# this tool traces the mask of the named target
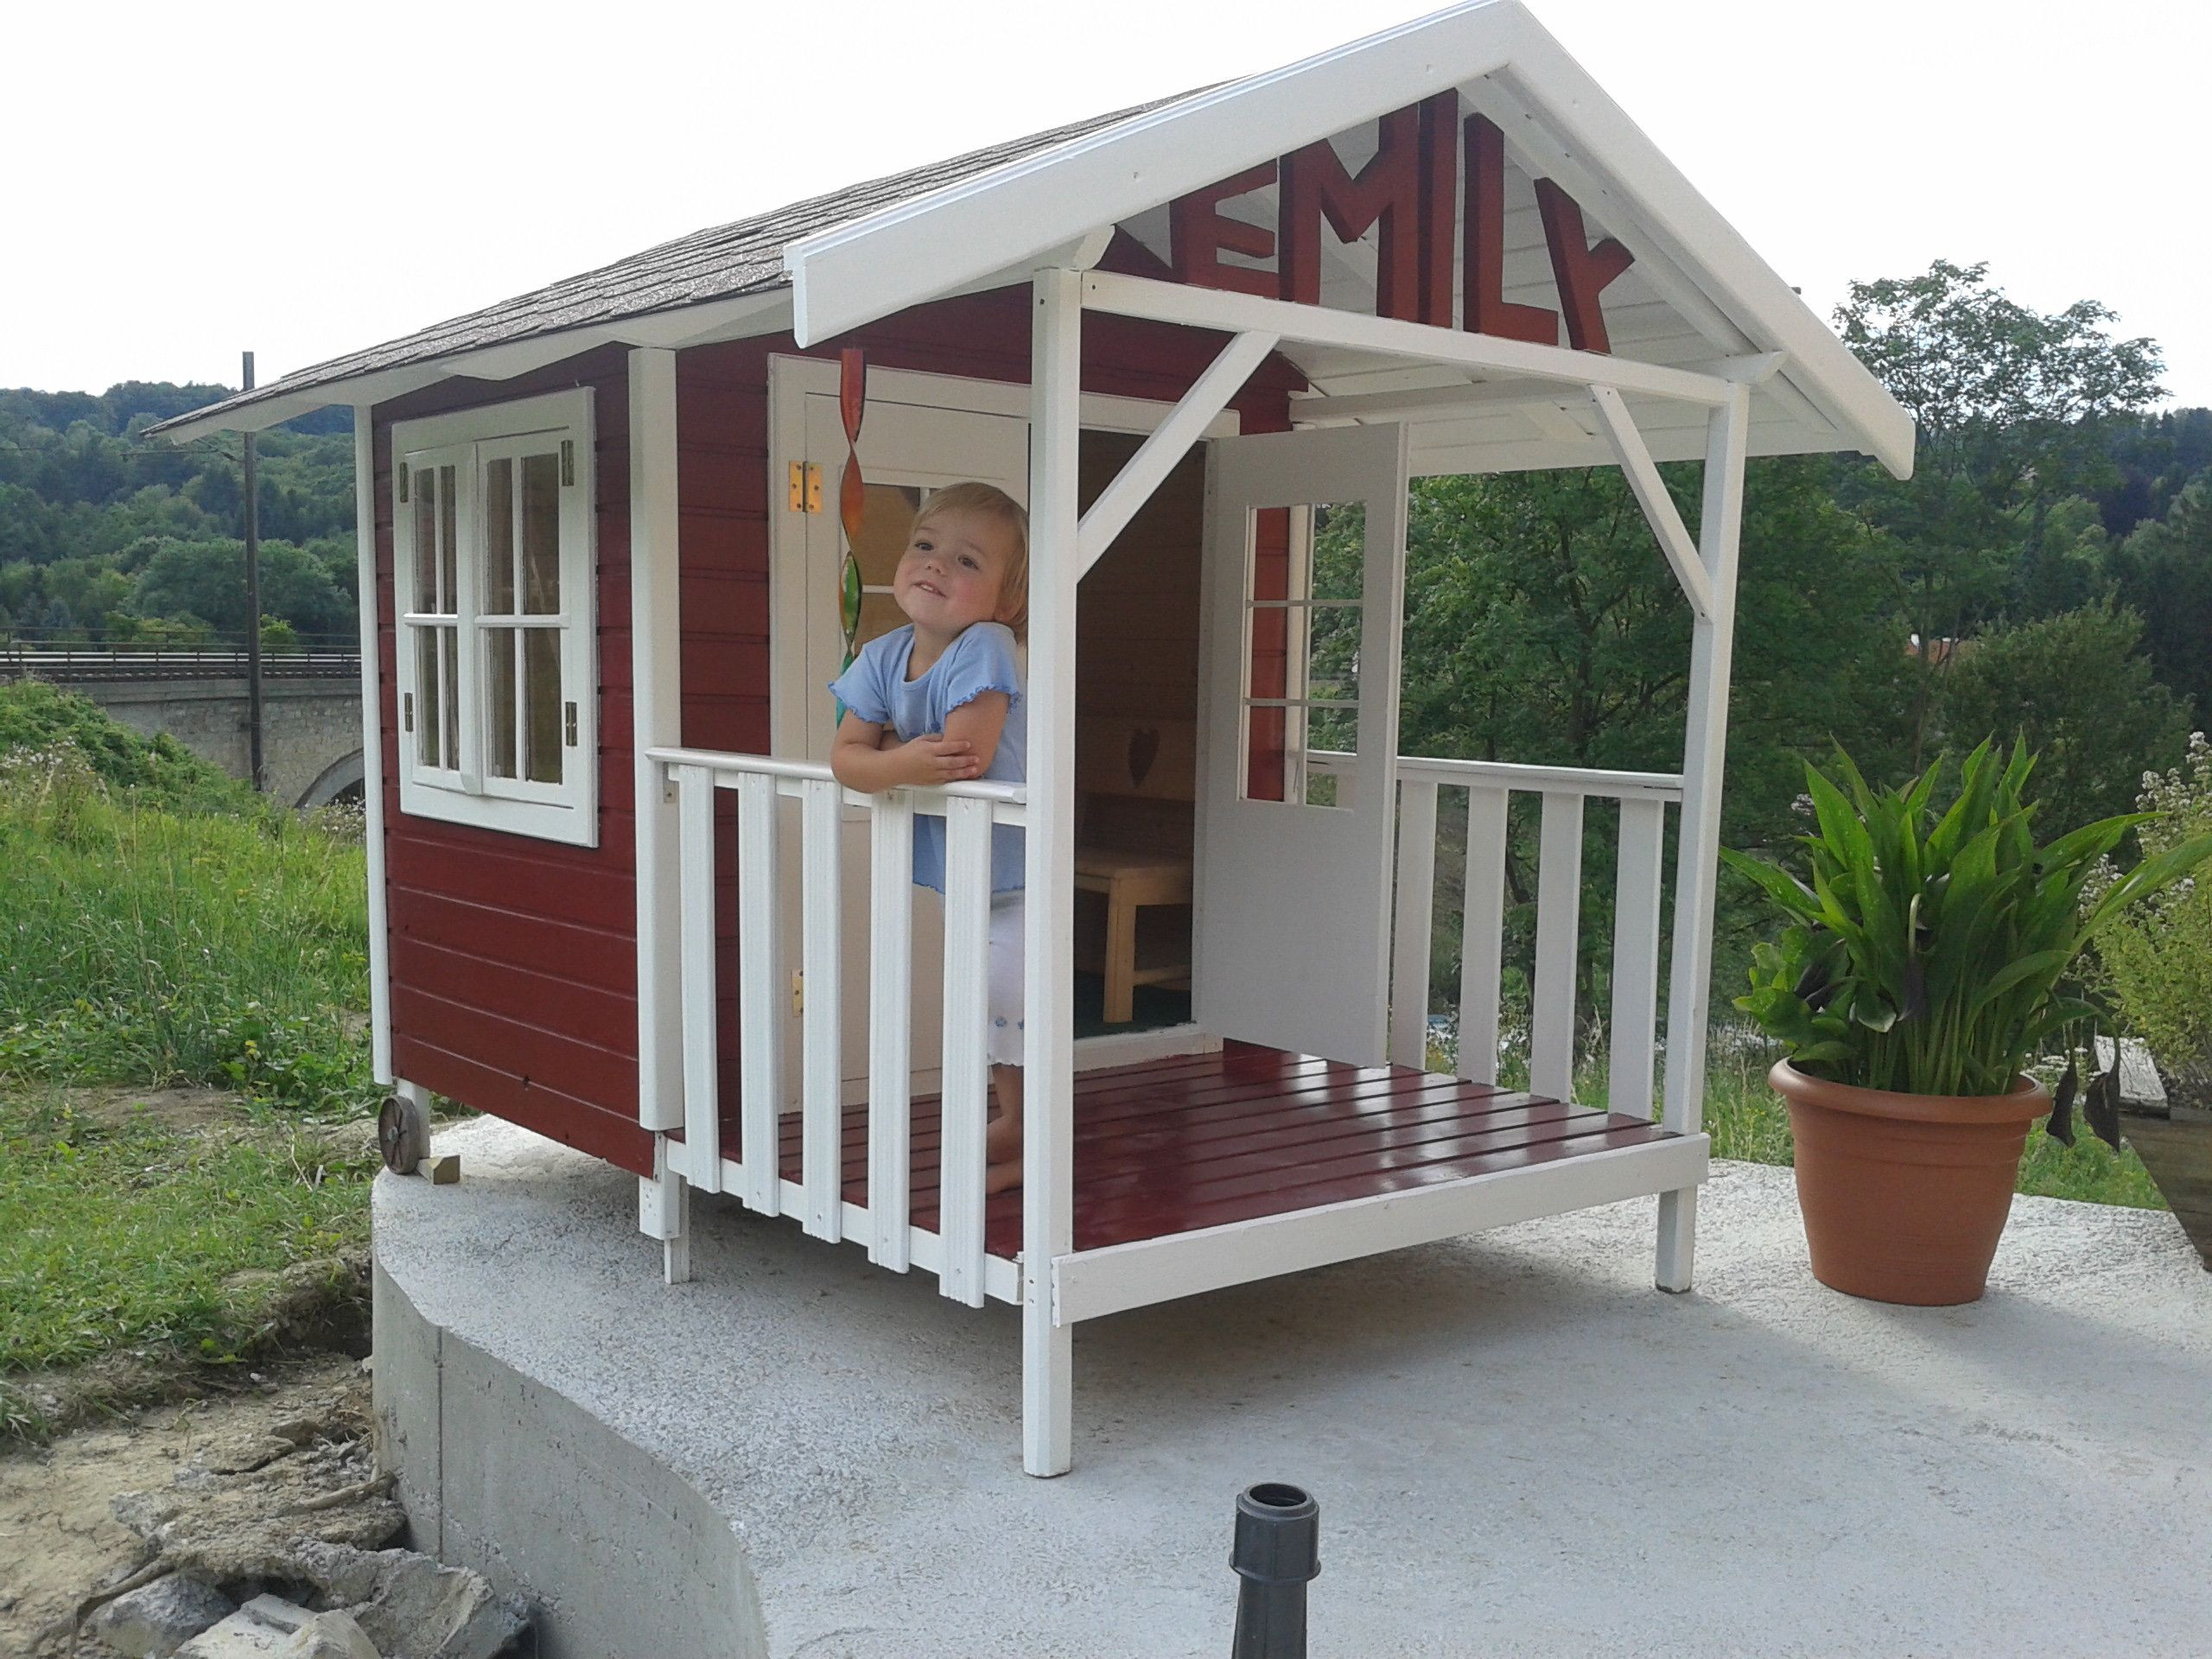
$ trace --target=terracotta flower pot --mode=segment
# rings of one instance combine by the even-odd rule
[[[1919,1306],[1956,1305],[1980,1298],[2006,1218],[2029,1128],[2051,1109],[2048,1090],[2024,1076],[2009,1095],[1988,1096],[1918,1096],[1859,1088],[1801,1073],[1784,1060],[1773,1067],[1769,1081],[1788,1103],[1795,1145],[1796,1181],[1814,1275],[1829,1287],[1870,1300]]]

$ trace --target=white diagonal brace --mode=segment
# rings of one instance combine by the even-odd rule
[[[1618,390],[1609,385],[1592,385],[1590,392],[1621,468],[1697,618],[1710,620],[1715,613],[1713,588],[1696,548]]]
[[[1265,331],[1236,334],[1082,517],[1077,530],[1078,576],[1087,573],[1278,343],[1280,336]]]

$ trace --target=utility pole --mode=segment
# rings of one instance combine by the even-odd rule
[[[256,434],[251,429],[244,433],[243,453],[245,504],[244,524],[247,624],[248,708],[250,776],[256,792],[265,791],[264,756],[263,672],[261,642]],[[243,353],[243,390],[251,391],[255,387],[254,353],[249,351]]]

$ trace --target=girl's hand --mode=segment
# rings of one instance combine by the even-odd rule
[[[941,734],[920,735],[904,745],[900,751],[909,770],[910,782],[929,787],[979,778],[983,767],[969,741]]]

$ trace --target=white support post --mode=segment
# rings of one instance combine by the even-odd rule
[[[673,351],[640,347],[628,354],[631,620],[639,1124],[659,1134],[684,1123],[679,948],[681,899],[677,815],[667,779],[649,751],[681,744],[676,366]]]
[[[1079,577],[1089,571],[1278,343],[1277,335],[1262,331],[1236,334],[1082,517],[1077,533]]]
[[[1620,801],[1608,1072],[1608,1110],[1647,1122],[1652,1115],[1654,1048],[1656,1045],[1665,805],[1662,800],[1626,798]]]
[[[1417,780],[1402,780],[1400,788],[1391,984],[1389,1052],[1395,1065],[1426,1070],[1429,977],[1433,906],[1438,785]]]
[[[1589,391],[1620,467],[1697,619],[1708,621],[1713,614],[1714,599],[1709,576],[1619,391],[1608,385],[1592,385]]]
[[[1504,872],[1510,793],[1506,790],[1478,785],[1469,787],[1462,938],[1458,1076],[1473,1082],[1495,1086],[1498,1074],[1504,907]]]
[[[1708,1021],[1713,914],[1749,406],[1749,388],[1738,385],[1727,403],[1710,416],[1700,533],[1700,552],[1714,596],[1713,614],[1694,622],[1684,766],[1684,794],[1679,837],[1662,1122],[1670,1130],[1689,1135],[1700,1131]],[[1660,1195],[1656,1282],[1663,1290],[1686,1291],[1692,1282],[1697,1188],[1691,1186]]]
[[[1045,269],[1033,277],[1030,500],[1031,556],[1026,850],[1024,1158],[1022,1287],[1024,1325],[1024,1466],[1034,1477],[1064,1474],[1071,1464],[1071,1332],[1051,1303],[1054,1259],[1072,1252],[1072,944],[1076,628],[1080,560],[1077,509],[1082,275],[1070,269]]]
[[[911,1266],[911,1094],[912,796],[906,789],[893,789],[874,798],[871,827],[868,1153],[869,1256],[875,1264],[904,1273]]]
[[[947,800],[944,940],[944,1033],[940,1099],[939,1232],[943,1249],[938,1274],[942,1294],[977,1307],[983,1304],[986,1139],[989,1079],[986,1046],[988,1039],[988,910],[991,879],[992,808],[988,801],[955,798]]]
[[[1579,793],[1546,792],[1543,797],[1540,835],[1535,957],[1533,979],[1529,1070],[1531,1091],[1561,1101],[1572,1100],[1584,799]]]
[[[706,898],[682,910],[679,918],[681,1077],[685,1138],[683,1157],[689,1177],[706,1192],[721,1191],[718,1006],[713,836],[715,788],[713,774],[702,766],[686,766],[677,768],[679,880],[683,890]]]
[[[373,1078],[382,1084],[393,1083],[385,868],[384,770],[381,737],[380,608],[377,550],[373,409],[368,404],[354,406],[357,562],[361,658],[361,698],[370,1021]]]
[[[803,1225],[808,1235],[836,1243],[842,1239],[842,788],[831,779],[808,779],[803,785],[803,842],[802,1178],[805,1196]]]
[[[776,1216],[781,1210],[779,1166],[782,1031],[779,976],[777,849],[778,793],[774,777],[747,771],[739,781],[739,865],[741,1154],[745,1205],[760,1214]]]
[[[689,1282],[691,1274],[688,1224],[690,1205],[689,1183],[671,1165],[670,1154],[674,1143],[667,1135],[656,1135],[654,1141],[655,1174],[639,1178],[639,1228],[646,1236],[663,1243],[664,1281],[671,1286]]]

